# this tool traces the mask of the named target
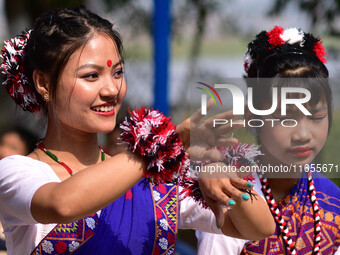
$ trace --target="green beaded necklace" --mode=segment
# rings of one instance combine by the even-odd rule
[[[74,174],[70,167],[65,164],[64,162],[60,161],[56,155],[46,149],[45,144],[44,146],[43,142],[39,142],[37,145],[39,149],[40,149],[44,152],[55,161],[64,167],[72,177],[73,173]],[[99,145],[99,147],[101,154],[101,160],[104,161],[105,159],[105,154],[102,148]]]

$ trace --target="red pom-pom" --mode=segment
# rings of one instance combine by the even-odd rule
[[[268,40],[270,44],[269,50],[271,50],[282,45],[285,41],[279,36],[282,34],[283,34],[284,30],[283,28],[279,26],[275,26],[273,29],[267,32]]]
[[[257,156],[262,155],[261,151],[259,149],[255,144],[251,145],[238,143],[237,145],[233,146],[226,147],[222,147],[218,148],[225,156],[224,163],[229,166],[234,166],[239,169],[242,166],[250,166],[254,164]],[[184,189],[180,192],[180,196],[182,196],[182,200],[188,196],[194,199],[197,203],[201,204],[205,208],[209,208],[199,188],[198,177],[198,172],[191,169],[187,169],[180,178],[179,185]],[[243,177],[244,180],[251,181],[255,181],[251,173]]]
[[[218,148],[224,155],[225,156],[224,163],[227,165],[236,166],[234,167],[239,168],[242,166],[249,166],[253,164],[254,164],[256,156],[262,155],[262,154],[258,147],[254,144],[251,145],[238,143],[237,145],[233,146],[226,147],[222,147]]]
[[[128,148],[144,157],[148,163],[147,170],[143,175],[155,183],[176,183],[178,178],[184,170],[184,169],[189,167],[189,161],[188,156],[183,147],[179,136],[176,130],[176,126],[170,121],[170,117],[166,117],[161,113],[155,110],[147,110],[144,106],[143,108],[130,112],[131,117],[127,118],[120,126],[122,130],[121,138],[124,143],[128,144]]]
[[[327,63],[327,60],[324,58],[327,54],[325,52],[324,46],[322,45],[322,41],[319,39],[314,45],[313,50],[318,58],[319,58],[322,63]]]

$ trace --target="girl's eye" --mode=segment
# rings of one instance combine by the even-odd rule
[[[89,73],[82,76],[81,78],[89,80],[93,80],[97,78],[98,78],[98,74],[95,72],[91,72],[93,73]]]
[[[310,119],[313,120],[317,121],[318,120],[324,120],[322,119],[326,118],[327,114],[319,116],[311,116]]]
[[[121,78],[124,72],[123,68],[121,68],[117,69],[113,74],[113,77],[118,79]]]

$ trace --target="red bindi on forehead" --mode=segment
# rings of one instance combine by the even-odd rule
[[[108,67],[111,67],[112,65],[112,60],[108,60],[107,63]]]

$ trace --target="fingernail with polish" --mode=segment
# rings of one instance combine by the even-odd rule
[[[230,199],[228,202],[228,205],[235,205],[237,203],[235,201]]]
[[[241,196],[243,200],[247,201],[248,199],[249,201],[250,196],[247,194],[242,194],[242,196]]]
[[[253,183],[249,181],[247,184],[248,189],[249,188],[252,188],[254,184]]]

